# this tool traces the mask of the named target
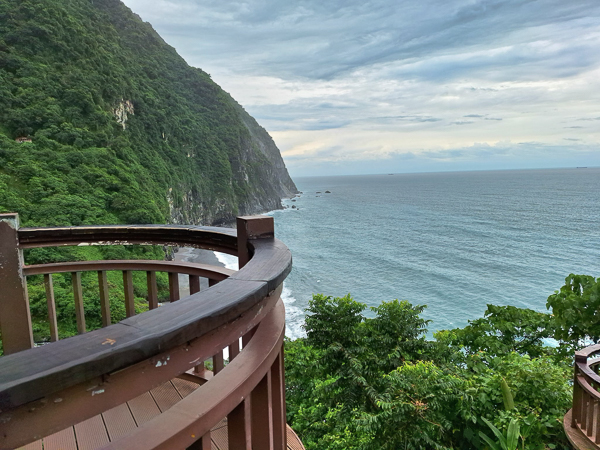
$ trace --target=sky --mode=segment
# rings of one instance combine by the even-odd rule
[[[190,65],[208,72],[214,81],[233,96],[273,137],[292,176],[330,175],[593,166],[600,166],[600,0],[228,0],[124,0],[125,4],[150,24]]]

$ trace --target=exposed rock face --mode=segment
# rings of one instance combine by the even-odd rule
[[[114,108],[113,113],[115,116],[117,123],[122,126],[124,131],[126,128],[126,124],[128,119],[128,115],[134,115],[134,108],[133,103],[129,100],[121,100],[121,102]]]

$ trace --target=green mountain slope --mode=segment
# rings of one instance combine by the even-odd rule
[[[154,223],[169,222],[215,224],[231,222],[236,215],[259,212],[280,207],[280,198],[295,193],[296,189],[271,138],[230,96],[219,88],[203,70],[190,67],[152,28],[117,0],[0,0],[0,211],[18,211],[25,225],[77,225],[87,223]],[[18,143],[17,138],[30,138],[32,142]]]

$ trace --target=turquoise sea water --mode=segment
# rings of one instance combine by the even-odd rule
[[[465,326],[468,320],[481,317],[488,303],[531,308],[544,312],[547,296],[564,284],[564,278],[571,272],[600,276],[600,168],[576,169],[468,172],[301,178],[294,180],[303,194],[294,200],[283,201],[287,209],[273,212],[276,234],[293,252],[294,267],[285,284],[284,298],[287,308],[288,337],[302,336],[303,311],[314,292],[340,297],[350,292],[356,300],[373,307],[384,300],[405,299],[415,304],[427,304],[425,318],[433,320],[429,331]]]

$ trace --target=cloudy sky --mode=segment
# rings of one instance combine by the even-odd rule
[[[191,65],[205,70],[269,131],[280,149],[291,176],[494,169],[600,166],[600,0],[229,0],[124,0],[125,4],[151,24]]]

